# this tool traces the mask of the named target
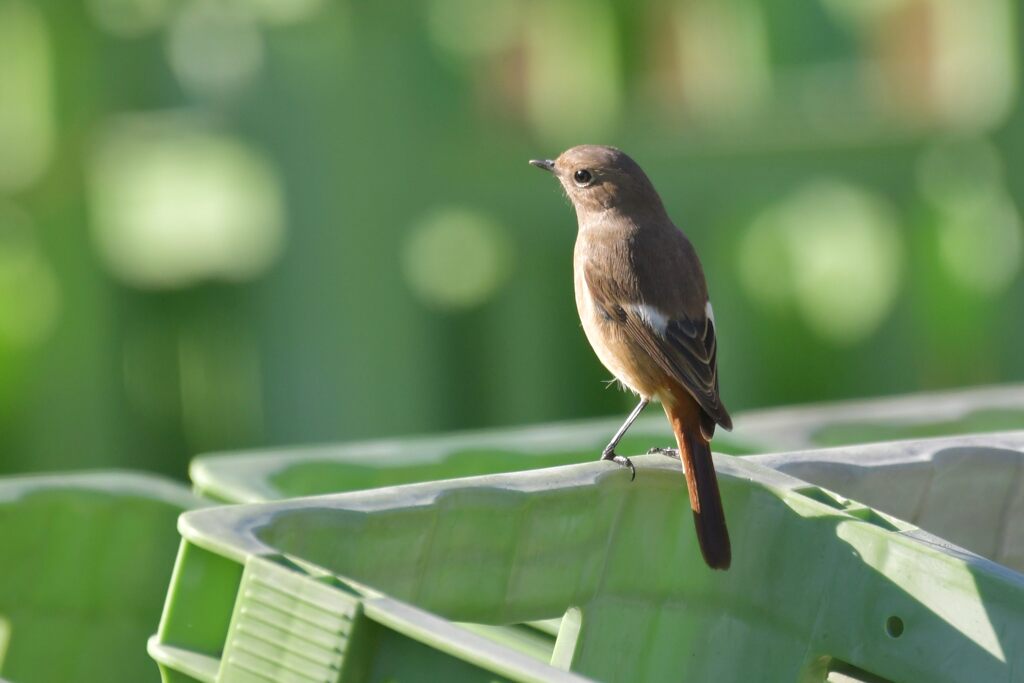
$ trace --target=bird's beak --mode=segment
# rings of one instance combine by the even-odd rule
[[[554,172],[555,161],[551,160],[530,160],[529,163],[534,166],[541,169],[546,170],[550,172]]]

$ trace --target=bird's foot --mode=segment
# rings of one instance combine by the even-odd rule
[[[631,481],[635,480],[636,472],[635,467],[630,459],[627,457],[616,454],[613,450],[607,450],[602,453],[601,460],[609,460],[614,462],[621,466],[628,467],[631,473]]]
[[[648,450],[646,454],[660,454],[671,458],[678,459],[679,457],[679,453],[678,449],[669,447],[656,447]]]

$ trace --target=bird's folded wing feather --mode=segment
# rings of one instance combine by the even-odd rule
[[[712,422],[701,426],[707,438],[712,436],[715,422],[731,430],[731,419],[720,398],[717,371],[717,344],[714,322],[705,312],[688,315],[678,311],[673,315],[654,305],[640,301],[635,293],[625,291],[611,279],[602,275],[599,269],[586,269],[584,276],[595,305],[607,318],[619,324],[629,339],[647,353],[664,372],[684,387],[693,397]]]

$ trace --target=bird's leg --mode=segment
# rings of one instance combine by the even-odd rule
[[[602,460],[610,460],[615,462],[620,465],[629,467],[631,471],[631,482],[635,477],[635,468],[630,459],[626,457],[616,454],[614,450],[630,427],[649,403],[649,399],[641,398],[640,402],[633,410],[605,448],[602,453]]]

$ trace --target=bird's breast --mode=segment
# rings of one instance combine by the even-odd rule
[[[588,278],[608,285],[608,278],[615,277],[615,272],[610,270],[611,265],[597,261],[578,251],[574,266],[574,280],[577,308],[584,332],[590,344],[601,363],[624,385],[634,392],[649,399],[657,397],[661,388],[661,378],[653,361],[635,342],[629,335],[621,319],[609,314],[605,306],[599,304],[588,282]],[[630,304],[623,300],[622,305]]]

